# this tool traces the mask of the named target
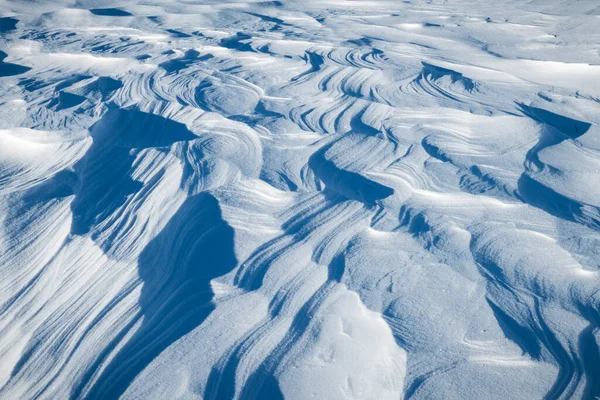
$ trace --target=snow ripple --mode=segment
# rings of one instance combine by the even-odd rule
[[[307,398],[347,399],[438,398],[594,398],[600,396],[600,144],[600,67],[598,63],[598,9],[589,2],[523,2],[503,0],[484,5],[473,2],[285,1],[231,3],[151,0],[122,2],[117,9],[112,2],[3,1],[0,35],[0,398],[204,398],[208,399]]]

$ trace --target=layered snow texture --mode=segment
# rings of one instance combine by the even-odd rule
[[[1,0],[0,9],[0,399],[281,399],[522,399],[593,398],[600,395],[600,8],[596,1],[537,0],[451,1],[314,0],[247,2],[171,0],[119,1],[101,0]]]

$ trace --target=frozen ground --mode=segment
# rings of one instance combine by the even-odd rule
[[[594,398],[600,394],[600,4],[593,0],[454,0],[442,1],[320,0],[248,2],[173,0],[117,1],[105,0],[0,0],[0,399],[164,399],[187,398],[222,399],[519,399]]]

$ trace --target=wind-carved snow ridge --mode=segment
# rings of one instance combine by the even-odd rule
[[[308,399],[539,399],[595,398],[600,394],[600,8],[594,1],[335,1],[94,1],[0,0],[0,398],[5,399]]]

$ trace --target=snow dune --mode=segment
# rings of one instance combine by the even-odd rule
[[[92,1],[0,0],[0,398],[145,399],[149,398],[256,399],[365,399],[432,398],[475,399],[596,398],[600,393],[600,8],[594,1],[534,0],[463,1],[219,1],[205,0]]]

